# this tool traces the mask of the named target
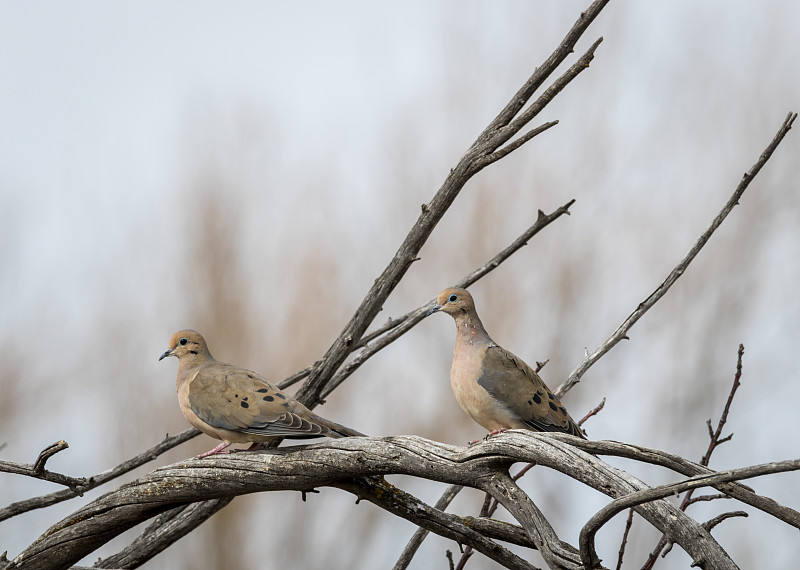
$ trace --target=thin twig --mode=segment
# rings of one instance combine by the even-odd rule
[[[696,256],[719,226],[738,203],[745,190],[771,156],[790,129],[798,113],[789,113],[777,133],[754,165],[744,175],[741,181],[726,204],[686,255],[667,277],[625,320],[612,335],[584,360],[556,390],[555,394],[560,398],[577,383],[591,366],[619,342],[624,339],[631,328],[670,288],[685,271]]]
[[[68,444],[62,440],[49,446],[42,451],[33,465],[6,461],[0,461],[0,472],[4,472],[22,475],[55,483],[68,487],[69,491],[63,491],[79,495],[83,495],[83,488],[86,484],[87,480],[83,478],[77,478],[62,474],[45,470],[44,467],[47,459],[56,453],[68,448]]]
[[[730,518],[739,517],[747,518],[749,515],[744,511],[733,511],[731,512],[723,513],[705,522],[702,526],[708,530],[711,530],[720,523]]]
[[[737,364],[732,386],[715,431],[711,426],[711,419],[707,420],[707,426],[710,440],[709,445],[699,464],[708,466],[712,454],[718,445],[731,439],[729,437],[720,439],[721,433],[727,419],[734,396],[739,386],[742,372],[742,361],[745,347],[740,343],[737,353]],[[662,558],[671,551],[671,543],[666,535],[662,535],[640,570],[652,570],[659,556],[663,552]],[[684,497],[679,507],[683,512],[694,502],[692,497],[694,490],[689,490]]]
[[[606,398],[604,396],[602,400],[595,408],[591,410],[582,418],[577,422],[580,427],[590,418],[596,415],[603,409],[606,402]]]
[[[740,381],[742,373],[742,362],[744,351],[744,347],[741,343],[738,348],[737,357],[737,364],[732,387],[715,430],[711,435],[709,445],[700,463],[705,466],[709,466],[710,457],[717,446],[726,441],[729,441],[732,435],[725,438],[721,438],[721,434],[724,426],[727,422],[728,415],[730,411],[731,405],[736,392],[740,385]]]
[[[41,474],[44,470],[45,465],[49,458],[57,453],[66,449],[70,446],[68,444],[65,440],[61,440],[52,444],[40,452],[33,466],[33,472],[36,474]]]
[[[634,510],[631,508],[629,512],[625,527],[620,546],[618,553],[618,559],[616,567],[616,570],[620,570],[622,567],[623,559],[626,547],[629,534],[632,527],[633,518],[634,514]]]
[[[687,507],[694,503],[703,502],[708,502],[721,499],[732,499],[733,497],[723,493],[719,493],[715,494],[711,494],[701,495],[696,497],[692,496],[687,502]]]

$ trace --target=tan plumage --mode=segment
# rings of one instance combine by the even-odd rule
[[[564,432],[581,437],[585,437],[581,429],[569,415],[565,408],[534,370],[518,357],[494,343],[485,330],[478,316],[470,293],[464,289],[450,288],[439,293],[436,305],[428,314],[441,311],[451,315],[455,320],[457,332],[450,376],[451,387],[461,408],[478,423],[491,432],[506,429],[518,428],[540,431]]]
[[[216,361],[211,354],[203,337],[196,331],[187,329],[174,333],[169,342],[169,349],[160,356],[159,360],[172,355],[179,359],[176,383],[179,403],[182,412],[191,425],[210,436],[224,442],[200,457],[220,452],[231,443],[254,442],[265,442],[276,438],[305,439],[325,436],[334,438],[365,435],[356,431],[318,416],[302,404],[271,385],[261,376],[255,372]]]

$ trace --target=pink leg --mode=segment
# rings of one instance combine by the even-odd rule
[[[485,436],[481,439],[475,440],[469,442],[469,445],[473,445],[481,441],[486,441],[490,437],[499,433],[502,433],[506,431],[511,428],[502,428],[500,429],[492,430]]]
[[[222,451],[231,444],[224,442],[215,447],[215,448],[200,455],[196,458],[203,458],[211,455],[223,453],[231,453],[228,451]]]

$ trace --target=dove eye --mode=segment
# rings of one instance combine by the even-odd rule
[[[448,299],[449,302],[455,302],[458,300],[458,296],[452,293]]]
[[[179,340],[179,344],[183,346],[185,346],[188,342],[189,341],[185,338],[182,338]]]

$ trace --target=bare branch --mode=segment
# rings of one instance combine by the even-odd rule
[[[560,398],[579,381],[589,368],[620,341],[627,337],[628,332],[631,328],[669,289],[685,271],[696,256],[727,216],[738,203],[745,190],[771,156],[790,129],[798,113],[789,113],[777,133],[757,161],[744,176],[727,203],[700,237],[687,254],[655,291],[637,307],[609,338],[584,360],[556,390],[555,394]]]
[[[429,533],[429,531],[420,526],[409,541],[400,557],[393,567],[393,570],[405,570],[408,566],[419,548]],[[434,508],[439,511],[444,511],[463,488],[461,485],[451,485],[445,491],[435,505]]]
[[[715,431],[711,435],[708,449],[701,460],[701,464],[707,466],[709,465],[711,455],[717,446],[722,443],[731,439],[732,435],[725,438],[720,439],[723,428],[726,423],[732,402],[736,392],[740,385],[740,381],[742,373],[742,362],[744,351],[744,347],[741,343],[738,348],[737,359],[737,364],[732,387],[725,404]]]
[[[576,550],[559,541],[541,514],[507,474],[507,465],[513,462],[537,463],[568,474],[577,480],[611,496],[623,496],[648,487],[643,483],[569,444],[583,442],[577,438],[558,440],[546,434],[512,430],[470,447],[461,448],[410,436],[381,438],[343,438],[319,444],[188,460],[158,469],[98,498],[55,525],[16,558],[11,567],[38,568],[60,567],[73,563],[132,526],[182,505],[254,492],[277,490],[303,490],[341,484],[353,479],[378,475],[403,474],[489,491],[516,517],[536,545],[548,549],[542,553],[550,559]],[[726,558],[724,551],[700,525],[665,501],[638,506],[636,511],[657,528],[671,537],[696,559],[703,552],[711,552],[716,557]],[[430,522],[430,512],[424,509],[416,516],[415,504],[407,507],[410,521],[439,533]],[[455,524],[459,520],[441,512],[440,524]],[[399,492],[386,500],[404,496]],[[481,544],[466,542],[477,549]]]
[[[740,343],[737,354],[737,364],[732,387],[724,407],[719,421],[716,430],[713,429],[710,418],[706,423],[710,441],[706,452],[701,460],[701,465],[707,466],[709,464],[711,455],[718,445],[730,439],[732,435],[727,438],[719,439],[724,425],[726,423],[728,414],[735,394],[740,384],[740,380],[742,372],[742,362],[744,351],[744,346]],[[671,546],[667,547],[668,539],[663,534],[653,551],[651,552],[641,570],[651,570],[660,554],[667,546],[664,556],[669,552]],[[692,496],[694,490],[690,490],[684,497],[679,508],[684,511],[694,502]]]
[[[436,302],[433,298],[425,304],[410,312],[396,319],[392,319],[376,331],[365,336],[363,342],[368,342],[373,340],[383,333],[388,333],[366,347],[337,373],[322,392],[321,397],[325,398],[367,360],[410,330],[422,320],[428,311]],[[554,221],[563,215],[569,215],[569,208],[575,201],[571,200],[550,214],[545,214],[539,209],[536,222],[505,248],[483,265],[466,276],[454,286],[459,287],[467,287],[491,272],[512,255],[527,244],[529,240]]]
[[[691,497],[687,502],[687,506],[699,502],[709,502],[714,500],[723,499],[730,499],[734,498],[726,494],[720,493],[712,494],[702,495],[695,497]]]
[[[730,518],[738,517],[742,517],[746,518],[750,515],[743,511],[734,511],[732,512],[723,513],[703,523],[704,528],[710,531],[712,529],[720,523]]]
[[[596,0],[582,13],[565,38],[543,64],[536,69],[531,76],[499,114],[478,137],[452,170],[430,202],[423,207],[421,214],[389,264],[375,281],[350,321],[323,357],[322,364],[315,368],[296,395],[298,400],[311,408],[317,404],[326,386],[360,340],[378,313],[388,297],[416,259],[421,248],[469,179],[488,164],[482,161],[502,144],[518,133],[525,124],[518,124],[511,128],[510,123],[526,104],[538,88],[572,52],[578,40],[609,0]],[[542,95],[537,113],[550,102]]]
[[[594,562],[597,558],[594,546],[594,537],[599,529],[619,512],[625,509],[638,506],[648,502],[679,494],[687,490],[745,479],[770,474],[800,470],[800,459],[768,463],[736,469],[701,475],[682,481],[639,491],[615,500],[599,511],[585,524],[580,534],[580,544],[581,558],[587,569],[599,568]],[[694,558],[694,564],[704,567],[710,565],[715,568],[717,563],[704,557],[699,559]]]
[[[341,483],[334,483],[334,486],[345,490],[415,524],[422,524],[425,528],[445,537],[450,538],[461,544],[466,544],[506,567],[535,570],[535,567],[511,552],[488,539],[471,524],[475,519],[469,521],[453,515],[449,515],[438,509],[432,508],[413,496],[391,485],[383,479],[374,477],[358,479]],[[531,542],[518,526],[514,532],[507,532],[515,527],[492,521],[484,520],[482,525],[484,529],[490,528],[495,537],[529,546]],[[406,568],[411,556],[403,566],[398,566],[404,558],[402,556],[394,568]]]
[[[603,40],[602,36],[593,43],[587,51],[533,103],[506,127],[499,129],[491,142],[498,147],[520,131],[545,108],[548,103],[584,70],[588,69],[589,64],[594,57],[594,52]],[[546,124],[535,129],[504,147],[487,155],[476,163],[476,167],[480,169],[506,156],[543,131],[554,125]]]
[[[42,451],[33,465],[19,463],[7,461],[0,461],[0,472],[5,472],[15,474],[23,475],[63,485],[69,488],[71,493],[75,495],[82,495],[81,487],[85,486],[87,481],[83,478],[76,478],[61,474],[45,470],[44,467],[47,460],[53,455],[69,447],[66,441],[62,440],[49,446]]]
[[[504,147],[487,156],[484,160],[487,166],[503,158],[512,152],[516,150],[543,132],[557,125],[558,120],[545,123],[533,129],[517,139],[508,144]]]
[[[506,472],[496,472],[480,486],[506,508],[521,524],[531,538],[550,567],[579,570],[581,561],[576,549],[570,545],[560,540],[551,525],[529,497],[522,491]]]
[[[0,522],[26,512],[37,509],[47,507],[80,495],[122,475],[156,458],[163,453],[200,434],[198,430],[191,428],[175,436],[167,436],[162,442],[112,469],[93,476],[87,479],[74,479],[80,482],[74,489],[64,490],[10,504],[10,505],[0,510]],[[0,471],[7,471],[2,468],[10,462],[0,462]]]
[[[33,469],[34,473],[39,474],[43,472],[46,463],[48,459],[57,453],[68,448],[69,446],[67,442],[63,440],[60,440],[41,451],[34,464]]]
[[[618,553],[618,562],[617,560],[616,570],[621,570],[624,555],[625,551],[630,530],[631,530],[633,521],[634,510],[630,508],[623,535]]]
[[[214,514],[233,500],[233,498],[225,498],[182,505],[161,514],[146,528],[144,532],[129,545],[119,552],[95,563],[93,568],[134,568],[140,566],[184,536],[192,531]]]
[[[575,443],[572,436],[552,433],[550,439],[568,442],[572,445],[592,454],[622,457],[665,467],[686,476],[716,473],[706,467],[667,452],[619,442],[581,440]],[[780,504],[768,497],[755,494],[753,490],[738,482],[714,485],[715,488],[746,504],[754,507],[800,530],[800,512]]]
[[[578,425],[581,426],[590,418],[598,414],[604,407],[607,399],[603,397],[602,401],[594,408],[588,412],[585,416],[578,421]]]

